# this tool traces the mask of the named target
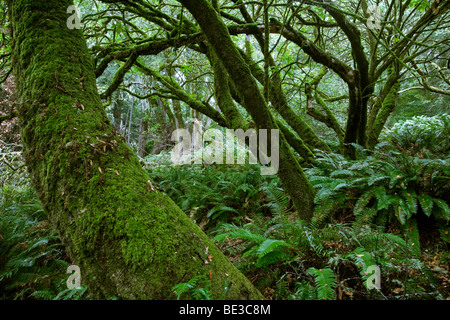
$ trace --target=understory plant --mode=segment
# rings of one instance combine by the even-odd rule
[[[68,289],[66,284],[67,276],[66,271],[69,263],[58,236],[49,223],[46,212],[42,208],[30,187],[18,190],[14,187],[6,186],[1,191],[0,216],[0,299],[8,299],[74,300],[82,298],[87,288],[83,285],[81,289]]]
[[[448,205],[450,190],[450,163],[448,138],[450,131],[449,122],[450,116],[432,117],[427,123],[422,116],[396,124],[391,131],[385,134],[384,140],[376,146],[374,150],[365,150],[359,146],[355,145],[359,152],[359,159],[355,161],[348,160],[338,154],[320,154],[317,167],[307,170],[310,180],[317,190],[315,201],[317,205],[315,220],[322,221],[331,213],[344,215],[350,208],[359,223],[374,223],[387,229],[397,225],[409,240],[415,254],[420,254],[419,232],[431,224],[444,242],[449,242],[449,230],[450,210]]]
[[[283,197],[272,198],[272,208],[286,208],[283,214],[273,214],[271,219],[263,218],[241,225],[223,224],[215,238],[236,261],[237,266],[249,274],[259,274],[261,288],[270,286],[272,297],[297,299],[445,299],[449,294],[447,283],[449,212],[448,202],[450,170],[448,152],[448,139],[437,148],[436,143],[449,135],[448,116],[442,116],[431,120],[430,125],[421,117],[396,125],[373,150],[366,150],[356,144],[359,159],[351,161],[335,153],[319,153],[317,166],[306,170],[308,177],[317,190],[314,220],[305,225],[295,220],[295,212],[289,212],[288,200],[281,204]],[[368,289],[368,282],[373,266],[379,266],[381,273],[381,289]]]
[[[164,165],[162,166],[152,166],[148,173],[156,184],[172,198],[179,207],[203,228],[213,226],[219,221],[226,222],[234,218],[238,219],[256,212],[262,206],[268,206],[263,187],[276,188],[280,181],[276,178],[267,178],[260,175],[260,167],[256,165],[242,165],[238,166],[218,165]]]

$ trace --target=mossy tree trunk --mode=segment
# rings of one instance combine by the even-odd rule
[[[250,114],[258,130],[259,129],[267,129],[269,133],[267,139],[271,141],[269,134],[271,129],[279,129],[275,120],[272,115],[268,106],[248,65],[233,42],[226,26],[221,18],[213,7],[210,2],[203,0],[177,0],[185,6],[194,17],[202,29],[208,42],[222,63],[242,100],[242,104]],[[278,175],[286,191],[292,199],[300,219],[308,221],[312,218],[314,207],[314,189],[304,174],[297,160],[294,156],[283,134],[280,134],[279,149],[279,166]]]
[[[125,299],[161,299],[176,298],[171,289],[174,284],[186,281],[199,273],[210,277],[213,297],[218,298],[224,294],[224,284],[226,279],[229,287],[226,299],[259,299],[263,297],[214,245],[210,240],[165,194],[155,189],[137,158],[113,129],[102,106],[97,89],[93,66],[85,41],[80,30],[70,30],[66,25],[68,15],[65,10],[74,3],[68,0],[7,0],[13,35],[13,61],[16,84],[25,160],[35,189],[74,264],[81,268],[82,281],[87,284],[93,296],[100,299],[115,296]]]

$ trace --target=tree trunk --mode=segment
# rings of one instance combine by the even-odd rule
[[[373,148],[378,143],[378,139],[385,124],[388,118],[395,108],[398,95],[398,92],[400,88],[400,84],[398,80],[390,88],[389,92],[383,100],[381,109],[378,113],[376,118],[371,128],[368,139],[368,147]]]
[[[147,130],[148,132],[148,120],[146,119],[141,119],[139,134],[138,147],[138,155],[143,158],[147,155],[147,150],[146,152],[147,147],[148,135]]]
[[[121,129],[122,117],[122,112],[121,99],[120,94],[115,94],[117,95],[113,95],[117,98],[113,99],[113,113],[114,123],[114,127],[117,133],[120,133]]]
[[[181,107],[180,101],[176,99],[172,99],[173,111],[175,126],[176,129],[185,129],[185,124],[182,116]],[[174,77],[174,71],[172,67],[169,57],[167,49],[164,53],[165,59],[168,66],[168,75],[170,78]]]
[[[16,76],[17,96],[21,104],[19,114],[21,125],[25,160],[36,192],[74,263],[80,267],[83,282],[87,284],[93,297],[101,299],[116,296],[123,299],[161,299],[176,298],[171,289],[173,285],[186,281],[199,273],[211,278],[212,296],[217,299],[224,294],[225,280],[228,284],[227,299],[262,299],[263,297],[214,245],[212,241],[163,193],[155,189],[130,148],[115,134],[100,101],[90,55],[81,31],[67,28],[67,8],[74,2],[63,0],[7,0],[12,25],[13,39],[13,70]]]
[[[258,129],[267,129],[270,135],[270,129],[279,129],[259,89],[258,85],[251,72],[238,50],[232,41],[227,28],[220,17],[210,3],[204,0],[179,0],[192,14],[202,29],[209,43],[223,64],[242,99],[242,104],[248,111],[255,123]],[[307,179],[292,152],[287,142],[282,134],[280,134],[279,149],[279,166],[278,175],[286,191],[291,197],[301,219],[307,221],[311,219],[313,215],[314,205],[314,189]],[[271,141],[269,134],[267,141]]]
[[[349,91],[349,106],[346,126],[344,138],[343,154],[344,154],[352,159],[356,159],[356,149],[350,144],[354,143],[358,143],[358,137],[361,120],[362,107],[361,106],[361,91],[358,85],[359,80],[354,82],[357,84],[352,84],[348,85]],[[357,75],[357,71],[353,71],[355,75]]]

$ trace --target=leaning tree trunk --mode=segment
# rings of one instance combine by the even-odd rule
[[[202,29],[207,40],[228,73],[242,99],[242,104],[248,111],[255,123],[258,129],[266,129],[270,132],[271,129],[279,129],[275,120],[272,115],[264,98],[261,93],[257,83],[251,72],[250,68],[241,55],[232,40],[227,28],[222,20],[213,7],[210,2],[203,0],[177,0],[185,6],[194,17]],[[292,199],[294,205],[298,212],[300,219],[307,221],[312,219],[314,207],[314,190],[311,184],[304,174],[292,152],[289,145],[281,133],[279,144],[279,166],[278,175],[286,191]],[[271,141],[270,136],[267,141]]]
[[[203,274],[210,278],[213,297],[218,298],[223,294],[226,280],[229,288],[226,299],[258,299],[263,297],[214,245],[206,235],[163,193],[155,189],[136,157],[119,136],[115,134],[103,108],[98,93],[90,55],[80,30],[70,30],[66,25],[68,7],[73,4],[71,0],[7,0],[13,35],[13,65],[16,81],[25,160],[36,192],[74,263],[80,267],[83,280],[95,298],[106,298],[114,296],[125,299],[160,299],[175,298],[171,289],[174,284],[186,281],[198,274]]]
[[[148,132],[147,134],[148,128],[148,121],[146,118],[142,118],[140,124],[139,134],[138,143],[138,155],[143,158],[147,155],[147,148]]]

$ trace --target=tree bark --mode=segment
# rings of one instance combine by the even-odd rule
[[[146,119],[141,119],[140,127],[139,131],[138,148],[138,155],[143,158],[147,155],[147,150],[148,132],[147,134],[148,128],[148,120]]]
[[[378,139],[385,124],[390,115],[394,111],[396,104],[396,102],[398,95],[400,84],[398,80],[396,80],[390,89],[388,93],[384,99],[380,110],[377,115],[376,119],[375,119],[368,136],[368,148],[374,148],[377,143],[379,142]]]
[[[13,70],[16,78],[17,96],[21,104],[19,115],[21,126],[25,160],[36,192],[74,263],[80,267],[83,280],[93,297],[100,299],[115,296],[124,299],[163,299],[176,298],[171,289],[173,285],[186,281],[199,273],[210,277],[212,294],[216,299],[224,294],[225,280],[229,288],[225,299],[263,299],[262,295],[253,287],[249,280],[232,265],[213,243],[165,194],[155,189],[131,150],[115,132],[107,117],[98,94],[92,61],[85,41],[80,30],[71,30],[65,25],[69,16],[65,11],[74,2],[67,0],[7,0],[13,35]]]
[[[117,133],[120,133],[122,117],[121,102],[120,104],[119,96],[113,103],[113,113],[114,123],[114,127]]]

